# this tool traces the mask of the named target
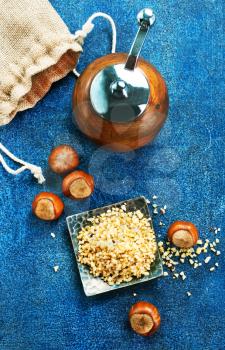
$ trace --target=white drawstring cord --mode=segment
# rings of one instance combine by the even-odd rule
[[[82,27],[82,29],[75,32],[75,38],[82,37],[83,39],[93,30],[94,26],[94,25],[92,22],[95,18],[100,17],[102,17],[106,19],[110,22],[112,30],[112,47],[111,52],[114,53],[115,53],[116,49],[116,45],[117,35],[115,23],[111,16],[101,12],[97,12],[90,16],[86,22]],[[78,77],[80,76],[79,72],[77,72],[76,68],[74,68],[73,73]]]
[[[3,152],[10,158],[14,161],[21,164],[23,166],[15,170],[13,169],[8,166],[4,159],[2,155],[0,153],[0,163],[2,163],[3,168],[9,173],[13,175],[17,175],[24,171],[25,170],[29,170],[38,181],[39,184],[41,184],[45,182],[45,179],[43,175],[41,167],[28,163],[20,159],[15,156],[1,143],[0,144],[0,150]]]

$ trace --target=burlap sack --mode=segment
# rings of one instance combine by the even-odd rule
[[[69,32],[68,28],[47,0],[0,0],[0,104],[0,126],[9,123],[18,112],[29,108],[35,105],[46,93],[50,88],[52,83],[60,79],[73,69],[78,59],[82,42]]]

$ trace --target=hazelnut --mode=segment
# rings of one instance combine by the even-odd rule
[[[48,161],[49,165],[52,170],[53,171],[58,174],[63,174],[69,172],[73,170],[78,166],[79,162],[79,157],[76,151],[71,146],[67,145],[60,145],[56,147],[51,151]]]
[[[137,333],[144,336],[152,335],[155,331],[159,328],[161,320],[159,312],[157,308],[152,304],[144,301],[140,301],[132,306],[129,312],[129,319],[132,329]]]
[[[78,170],[80,171],[75,171],[67,175],[64,179],[62,185],[62,191],[64,195],[73,199],[84,199],[90,196],[92,193],[94,189],[94,181],[93,176],[84,172],[85,171]]]
[[[64,207],[64,205],[61,199],[56,195],[50,192],[40,192],[35,198],[32,204],[32,209],[35,215],[40,219],[50,221],[58,219],[61,215],[63,211]]]
[[[176,246],[180,248],[189,248],[193,246],[197,243],[199,235],[198,236],[198,231],[196,227],[193,223],[184,221],[176,221],[169,227],[168,232],[168,239]]]

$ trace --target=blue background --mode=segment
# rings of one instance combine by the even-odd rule
[[[137,29],[135,19],[138,11],[144,7],[151,6],[157,15],[157,22],[150,32],[141,55],[156,66],[166,79],[170,97],[170,111],[168,121],[158,137],[152,144],[130,154],[120,155],[99,149],[82,135],[74,126],[71,117],[71,96],[75,80],[72,74],[55,84],[46,97],[33,109],[19,114],[11,123],[0,130],[0,141],[21,158],[42,166],[47,177],[47,182],[44,188],[60,194],[60,179],[49,172],[46,161],[52,146],[67,142],[77,148],[81,156],[80,168],[92,172],[96,181],[96,190],[90,201],[76,203],[64,198],[66,206],[65,215],[56,223],[45,223],[37,220],[31,213],[31,204],[34,197],[42,189],[28,173],[14,177],[8,174],[0,167],[0,323],[0,350],[51,350],[130,349],[183,350],[188,349],[221,350],[225,348],[225,307],[224,294],[225,280],[223,268],[225,242],[224,237],[225,180],[224,175],[225,153],[224,92],[224,6],[223,1],[204,0],[118,1],[97,1],[51,0],[54,6],[72,31],[79,29],[89,16],[96,11],[108,12],[115,20],[118,32],[117,52],[128,52]],[[221,247],[220,268],[211,274],[206,267],[189,271],[187,280],[183,282],[165,278],[100,296],[87,298],[82,289],[65,220],[66,215],[140,195],[150,198],[154,194],[159,196],[158,203],[169,207],[164,220],[166,227],[158,227],[159,217],[154,219],[155,229],[162,239],[169,223],[177,219],[191,220],[197,225],[203,238],[212,237],[209,229],[212,225],[221,227]],[[158,306],[162,319],[161,329],[153,337],[143,338],[133,333],[129,328],[127,317],[130,306],[139,299],[149,301]],[[86,40],[78,70],[83,69],[94,59],[109,52],[111,43],[110,26],[103,20],[99,18],[93,31]],[[59,273],[54,273],[53,265],[60,265]],[[194,294],[190,299],[185,295],[188,289]],[[51,239],[50,232],[55,232],[56,239]],[[185,264],[183,270],[190,270]]]

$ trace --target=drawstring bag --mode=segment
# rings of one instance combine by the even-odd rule
[[[62,78],[73,69],[78,59],[79,54],[82,50],[82,41],[72,35],[65,24],[47,0],[0,0],[0,37],[1,43],[0,66],[1,87],[0,90],[0,125],[7,124],[15,117],[16,113],[34,106],[47,92],[50,88],[52,83]]]
[[[95,18],[101,16],[106,18],[111,24],[113,33],[112,52],[115,52],[116,40],[116,30],[115,25],[111,17],[103,13],[96,13],[91,16],[83,26],[81,30],[78,30],[75,34],[71,34],[68,28],[61,18],[54,9],[48,0],[0,0],[0,44],[1,48],[0,55],[0,126],[7,124],[16,116],[17,112],[25,110],[32,107],[40,100],[41,100],[51,87],[52,83],[66,76],[69,72],[73,70],[75,75],[80,76],[76,70],[76,66],[81,52],[84,39],[94,26],[92,22]],[[0,143],[0,162],[6,171],[14,175],[20,174],[23,171],[29,169],[37,179],[39,183],[43,183],[44,179],[41,168],[21,160],[11,153],[5,146]],[[17,171],[10,168],[3,157],[3,153],[22,166]]]

